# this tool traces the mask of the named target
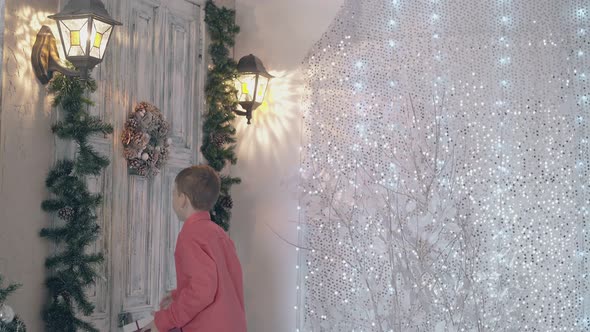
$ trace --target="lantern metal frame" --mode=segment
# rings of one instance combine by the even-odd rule
[[[98,58],[90,55],[92,44],[91,38],[93,25],[95,20],[111,26],[111,29],[122,24],[111,17],[107,11],[101,0],[71,0],[60,13],[48,17],[55,20],[58,24],[62,47],[66,55],[66,59],[72,63],[77,70],[70,69],[61,61],[57,47],[57,41],[51,30],[48,26],[43,26],[39,32],[32,50],[31,60],[35,74],[41,83],[46,84],[50,81],[53,75],[56,71],[68,76],[78,76],[85,80],[88,76],[88,72],[94,68],[97,64],[101,63],[112,38],[112,30],[105,45],[103,54]],[[69,56],[69,50],[66,49],[60,21],[73,19],[87,19],[87,26],[83,29],[88,29],[84,47],[84,55],[80,56]]]
[[[252,115],[253,111],[261,105],[268,90],[267,86],[261,100],[256,99],[258,92],[257,90],[260,77],[263,77],[269,80],[275,77],[268,73],[261,60],[252,54],[249,55],[242,57],[239,61],[237,66],[238,76],[249,75],[256,75],[255,80],[253,96],[253,100],[249,101],[239,101],[240,106],[243,108],[243,111],[238,110],[234,110],[235,113],[241,116],[245,116],[248,124],[251,124]]]

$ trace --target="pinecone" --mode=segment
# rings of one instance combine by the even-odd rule
[[[131,130],[124,130],[122,134],[121,135],[121,141],[126,147],[131,141],[131,139],[133,135]]]
[[[137,174],[141,176],[147,176],[149,171],[148,166],[144,163],[143,163],[135,170],[137,170]]]
[[[136,113],[138,111],[146,110],[148,107],[148,103],[144,102],[140,102],[140,103],[136,105],[135,109]]]
[[[231,197],[229,196],[224,196],[220,198],[220,205],[225,208],[230,209],[233,207],[233,201]]]
[[[145,164],[142,160],[138,159],[131,159],[133,160],[129,160],[128,167],[137,170],[139,170],[140,167]]]
[[[125,148],[123,154],[125,158],[129,160],[130,159],[136,158],[138,154],[137,150],[130,148]]]
[[[132,138],[131,141],[132,144],[136,146],[142,146],[144,141],[144,137],[143,133],[135,133]]]
[[[59,210],[58,211],[58,217],[65,221],[68,221],[72,219],[74,215],[74,209],[70,207],[65,207]]]
[[[159,113],[159,109],[154,105],[149,103],[145,103],[145,110],[151,113]]]
[[[222,145],[226,143],[227,135],[225,134],[218,133],[215,133],[211,134],[211,140],[214,145],[218,147],[224,146]]]
[[[130,118],[125,124],[125,128],[132,129],[134,129],[139,128],[140,124],[138,120],[135,118]]]
[[[168,133],[170,128],[169,129],[169,125],[167,122],[163,121],[158,130],[158,132],[161,137],[165,137]]]
[[[161,154],[161,152],[157,151],[153,152],[153,153],[151,157],[153,165],[154,164],[158,162],[160,158]]]

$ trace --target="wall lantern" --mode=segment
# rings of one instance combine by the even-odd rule
[[[238,73],[238,77],[235,82],[237,91],[237,97],[240,105],[244,111],[237,110],[233,111],[238,115],[245,116],[249,125],[251,123],[252,113],[255,109],[261,105],[264,99],[270,79],[273,78],[266,70],[261,60],[254,55],[250,54],[241,58],[238,63],[237,67]]]
[[[43,26],[39,32],[32,51],[32,63],[36,75],[43,84],[47,84],[51,80],[53,72],[57,71],[69,76],[79,76],[83,79],[87,79],[89,71],[103,60],[110,39],[115,25],[123,25],[110,17],[103,3],[99,0],[71,0],[60,13],[48,17],[57,21],[62,46],[67,60],[73,64],[76,70],[72,70],[61,64],[54,35],[49,27]]]

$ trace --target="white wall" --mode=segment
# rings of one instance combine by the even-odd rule
[[[5,5],[5,0],[0,0],[0,55],[4,54],[3,53],[4,37],[4,27],[5,23],[4,19]],[[2,64],[3,64],[2,60],[3,56],[0,56],[0,83],[2,80],[2,75],[3,69]],[[0,87],[0,103],[1,103],[2,97],[2,90]],[[0,124],[1,122],[1,104],[0,105]],[[0,138],[1,136],[1,124],[0,126]]]
[[[297,187],[300,139],[299,78],[297,70],[312,45],[326,30],[344,0],[236,0],[237,23],[242,28],[235,47],[235,58],[252,53],[261,58],[268,70],[277,77],[272,81],[266,104],[254,112],[253,124],[247,127],[245,119],[238,119],[238,164],[232,168],[232,174],[241,177],[244,182],[233,190],[235,204],[230,233],[236,244],[244,271],[246,306],[249,331],[260,332],[278,332],[295,331],[296,315],[294,308],[296,301],[297,253],[295,248],[277,236],[274,231],[293,243],[297,241],[296,223],[297,219]]]
[[[52,121],[51,99],[47,94],[45,89],[35,78],[30,63],[30,54],[37,32],[42,24],[54,26],[46,16],[56,12],[58,0],[6,0],[3,58],[0,150],[0,272],[9,279],[23,284],[23,288],[9,298],[8,302],[25,321],[29,331],[42,331],[41,311],[45,298],[44,276],[45,272],[44,261],[48,251],[48,244],[39,237],[39,232],[42,227],[49,225],[49,216],[40,209],[41,201],[49,196],[44,185],[46,174],[53,160],[54,152],[54,137],[50,129]]]

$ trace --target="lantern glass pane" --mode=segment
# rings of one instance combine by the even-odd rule
[[[60,20],[58,25],[61,33],[63,48],[66,56],[86,56],[86,47],[88,40],[88,18],[84,18],[82,19],[74,19]]]
[[[259,76],[258,81],[258,87],[256,91],[256,101],[261,103],[264,99],[266,92],[268,86],[269,78],[263,77],[264,76]]]
[[[244,74],[241,74],[236,81],[236,88],[238,92],[237,96],[239,101],[242,102],[246,101],[249,102],[256,101],[254,93],[255,93],[256,83],[256,78],[257,74],[248,73]]]
[[[104,56],[106,49],[108,43],[113,29],[113,26],[97,19],[93,19],[92,27],[91,40],[91,45],[90,56],[102,60]]]

